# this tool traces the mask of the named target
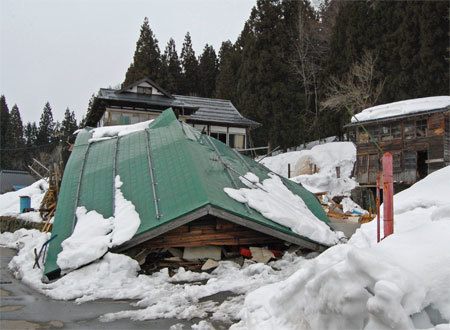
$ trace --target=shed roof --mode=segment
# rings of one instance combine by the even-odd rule
[[[435,96],[431,97],[419,98],[400,101],[376,106],[365,109],[351,118],[351,123],[346,125],[348,127],[355,126],[361,123],[367,123],[387,121],[422,115],[430,113],[448,111],[450,108],[450,96]]]
[[[92,141],[92,129],[85,129],[78,133],[76,142],[65,170],[58,202],[52,233],[53,240],[50,244],[44,274],[51,277],[59,272],[56,260],[61,248],[61,243],[72,234],[75,221],[75,211],[78,206],[84,206],[88,211],[95,210],[106,218],[113,215],[114,178],[118,174],[123,184],[120,188],[125,198],[133,203],[141,219],[141,224],[133,238],[118,249],[121,250],[133,246],[207,214],[215,215],[230,221],[273,236],[314,250],[324,250],[325,246],[293,232],[288,228],[266,218],[256,211],[247,209],[245,205],[229,197],[224,191],[224,187],[232,187],[232,181],[236,182],[238,187],[245,187],[238,179],[238,173],[224,171],[224,165],[218,159],[222,159],[236,171],[243,174],[249,171],[253,172],[262,180],[268,178],[269,169],[247,157],[243,156],[219,141],[201,134],[188,125],[178,122],[172,110],[169,109],[152,122],[147,129],[114,138]],[[316,217],[328,224],[329,220],[314,195],[301,186],[287,179],[283,179],[284,184],[294,193],[300,196],[311,211]],[[155,193],[151,190],[154,183],[156,188]],[[155,195],[158,203],[154,203]]]

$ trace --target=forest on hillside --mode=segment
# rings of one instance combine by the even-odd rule
[[[284,149],[309,141],[332,135],[343,136],[343,125],[351,119],[346,107],[355,113],[374,105],[414,98],[449,94],[448,27],[449,2],[435,1],[405,2],[332,0],[323,2],[319,9],[315,10],[308,1],[272,0],[258,0],[236,42],[224,41],[217,53],[208,43],[198,57],[193,50],[191,36],[187,32],[179,57],[173,38],[161,53],[157,38],[153,33],[148,20],[144,20],[132,63],[127,70],[123,86],[147,76],[172,93],[229,99],[244,116],[261,123],[262,127],[251,132],[254,146],[280,146]]]
[[[325,0],[316,11],[307,0],[258,0],[235,43],[224,41],[218,51],[206,43],[201,54],[197,55],[193,49],[191,35],[187,32],[179,54],[174,40],[170,39],[163,52],[147,18],[142,24],[133,59],[127,71],[122,86],[147,76],[173,94],[230,99],[243,116],[263,124],[251,132],[253,145],[287,148],[300,145],[305,142],[333,135],[344,137],[343,126],[351,120],[347,107],[355,113],[374,105],[407,99],[449,94],[449,1],[381,1],[377,0],[359,1]],[[32,123],[22,124],[18,106],[9,109],[4,95],[0,102],[1,133],[0,138],[0,168],[24,169],[33,157],[48,158],[58,145],[63,147],[67,158],[67,138],[78,127],[74,115],[68,108],[62,124],[54,123],[49,103],[45,105],[39,125]]]

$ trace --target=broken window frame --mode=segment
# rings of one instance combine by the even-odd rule
[[[416,120],[415,123],[416,133],[416,137],[425,137],[427,136],[428,126],[428,120],[426,119],[422,119],[420,120]]]
[[[413,121],[407,121],[405,122],[404,123],[404,139],[408,139],[406,140],[413,139],[415,136],[415,122]]]
[[[368,143],[369,141],[369,137],[367,133],[362,127],[358,128],[358,136],[357,138],[359,143]]]

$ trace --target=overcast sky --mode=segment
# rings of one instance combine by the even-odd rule
[[[159,42],[159,48],[163,51],[170,37],[174,37],[179,55],[186,32],[190,32],[194,49],[198,57],[206,43],[213,45],[217,53],[223,40],[235,41],[249,16],[256,0],[95,0],[0,0],[0,94],[4,94],[10,110],[15,103],[19,108],[23,122],[34,121],[38,122],[44,105],[48,100],[52,107],[55,120],[62,120],[64,112],[67,107],[74,111],[78,121],[84,116],[90,96],[102,87],[114,86],[121,83],[124,79],[126,71],[133,58],[136,44],[145,15],[149,18],[149,24]]]

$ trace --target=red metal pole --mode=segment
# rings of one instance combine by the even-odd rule
[[[377,222],[377,242],[380,242],[380,188],[381,184],[380,179],[380,174],[378,171],[377,175],[376,188],[376,204]]]
[[[384,239],[388,236],[393,233],[393,159],[391,153],[385,153],[382,158],[383,172],[383,194],[384,216]]]

